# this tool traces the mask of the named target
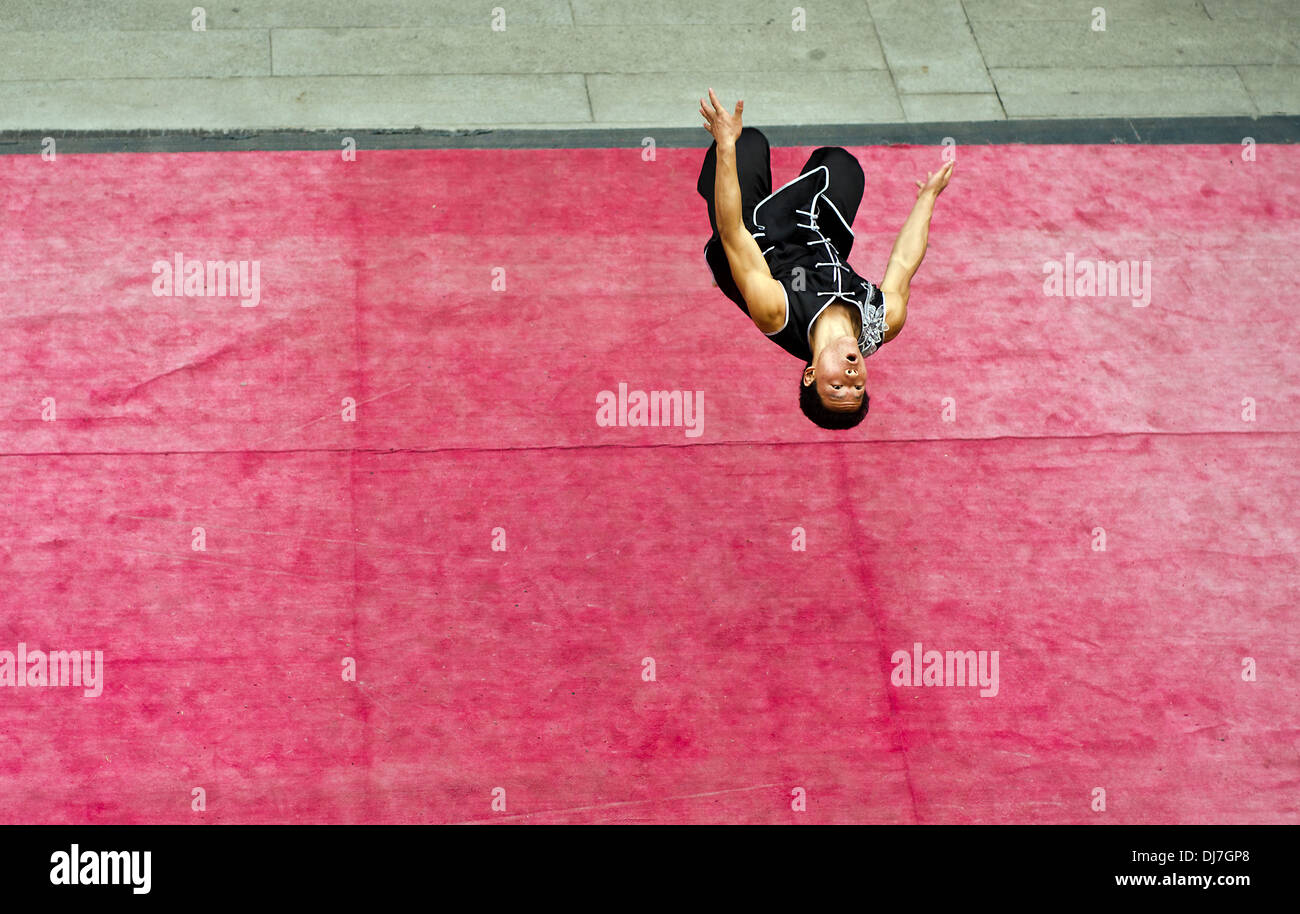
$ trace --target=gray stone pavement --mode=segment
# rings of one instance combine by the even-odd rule
[[[766,125],[884,123],[1058,118],[1300,115],[1300,0],[809,0],[801,4],[763,0],[491,0],[481,3],[440,0],[230,0],[204,6],[204,30],[195,30],[194,0],[0,0],[0,131],[250,130],[368,128],[427,129],[689,127],[699,124],[696,101],[711,85],[728,104],[743,96],[749,122]]]

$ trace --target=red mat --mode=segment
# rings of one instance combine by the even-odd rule
[[[0,687],[0,821],[30,823],[295,822],[1296,822],[1300,769],[1295,608],[1300,594],[1300,373],[1295,248],[1300,239],[1300,150],[1262,146],[1248,163],[1238,147],[963,147],[952,185],[941,200],[903,334],[867,362],[871,416],[850,434],[817,430],[797,411],[798,362],[771,344],[710,284],[702,253],[709,223],[693,187],[704,149],[619,150],[445,151],[229,153],[0,157],[1,385],[0,650],[103,651],[102,695],[71,687]],[[920,176],[940,163],[938,149],[855,148],[868,178],[851,264],[877,281]],[[183,259],[259,262],[260,298],[155,296],[154,265]],[[997,695],[969,686],[897,686],[895,653],[921,650],[999,652]],[[603,427],[595,421],[598,393],[703,390],[699,427]],[[1047,263],[1149,261],[1150,298],[1045,295]],[[790,180],[811,149],[773,149],[774,185]]]

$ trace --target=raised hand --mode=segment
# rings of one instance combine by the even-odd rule
[[[738,101],[733,114],[729,114],[722,105],[711,88],[708,91],[710,102],[707,106],[703,99],[700,100],[700,112],[706,122],[703,126],[708,130],[719,144],[735,142],[741,134],[742,122],[743,101]]]
[[[918,189],[918,197],[926,193],[930,193],[936,198],[948,184],[952,173],[955,162],[950,160],[939,172],[927,173],[927,180],[919,180],[915,182]]]

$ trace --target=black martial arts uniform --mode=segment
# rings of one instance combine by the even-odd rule
[[[857,275],[846,263],[854,240],[851,225],[864,192],[864,175],[858,160],[841,147],[821,147],[813,152],[799,176],[773,193],[771,187],[770,154],[767,138],[756,128],[744,127],[735,147],[744,226],[755,238],[774,278],[780,283],[786,295],[786,315],[782,328],[767,335],[786,351],[806,362],[811,361],[810,328],[830,302],[839,301],[857,308],[862,322],[857,346],[865,358],[881,346],[886,329],[884,296],[878,287]],[[716,158],[716,142],[709,148],[696,186],[706,201],[713,234],[705,248],[706,261],[720,289],[748,315],[748,308],[735,283],[717,228],[714,201]]]

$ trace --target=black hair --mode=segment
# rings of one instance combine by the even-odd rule
[[[864,388],[861,407],[853,412],[833,411],[825,407],[817,391],[816,383],[806,386],[803,382],[803,371],[800,375],[800,407],[804,415],[815,424],[822,428],[834,430],[844,430],[853,428],[860,424],[866,416],[869,408],[869,395]],[[811,360],[805,367],[805,371],[812,365]]]

